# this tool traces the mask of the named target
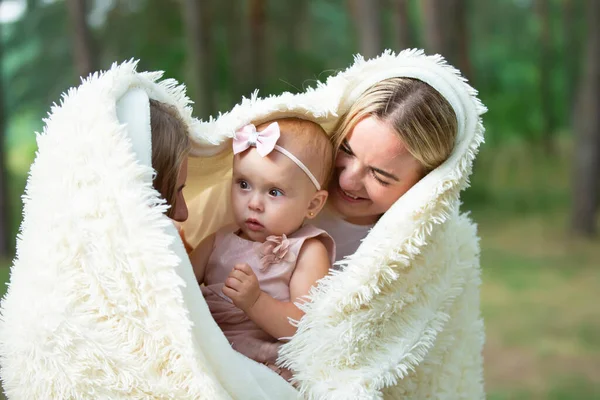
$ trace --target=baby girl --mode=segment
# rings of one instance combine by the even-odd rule
[[[190,256],[198,282],[204,284],[202,291],[213,316],[234,348],[243,354],[268,366],[289,379],[290,373],[274,366],[281,341],[292,336],[296,329],[289,321],[301,319],[303,313],[294,303],[308,294],[311,287],[326,274],[335,258],[335,244],[325,231],[304,223],[306,219],[313,219],[325,204],[328,194],[325,189],[333,165],[333,147],[322,128],[317,123],[295,118],[284,118],[257,126],[249,125],[237,132],[233,143],[234,155],[231,196],[235,226],[225,228],[201,242]]]

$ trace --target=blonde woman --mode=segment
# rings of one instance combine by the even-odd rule
[[[438,56],[425,56],[421,51],[406,51],[397,55],[388,53],[369,61],[358,59],[354,66],[332,78],[314,90],[300,95],[289,105],[289,95],[244,102],[214,122],[207,123],[203,129],[217,137],[247,121],[260,121],[280,115],[305,115],[320,123],[329,131],[337,149],[334,172],[328,188],[328,204],[315,220],[315,225],[333,236],[337,248],[335,272],[320,281],[301,308],[305,313],[293,338],[281,348],[279,362],[294,372],[294,382],[304,396],[311,399],[429,398],[448,393],[448,398],[480,399],[484,397],[482,365],[483,326],[479,311],[479,252],[475,226],[460,210],[460,191],[467,186],[473,160],[484,135],[480,116],[486,110],[458,72]],[[183,227],[191,245],[232,219],[225,184],[219,182],[208,186],[190,202],[190,217]],[[202,174],[196,170],[192,175],[191,187]],[[211,215],[202,215],[209,208]]]
[[[203,123],[193,119],[185,93],[171,81],[158,82],[159,73],[136,73],[134,64],[123,64],[85,82],[52,112],[39,143],[39,152],[29,177],[22,230],[8,293],[1,306],[0,331],[0,358],[3,387],[10,398],[94,398],[267,399],[484,399],[482,364],[483,325],[479,313],[479,251],[476,227],[460,209],[460,193],[466,186],[484,132],[480,117],[485,111],[474,90],[441,58],[413,50],[362,60],[306,93],[247,99],[219,118]],[[161,197],[177,208],[182,204],[156,184],[160,197],[152,186],[154,175],[148,98],[175,106],[191,135],[192,148],[188,162],[189,219],[183,227],[192,246],[228,222],[232,135],[241,127],[283,117],[298,117],[318,122],[339,146],[328,209],[319,224],[337,240],[342,258],[298,305],[303,315],[291,340],[280,348],[277,365],[293,372],[292,386],[267,367],[236,353],[211,317],[173,222],[163,214],[169,210]],[[165,168],[178,173],[174,192],[180,192],[185,160],[180,168]],[[131,95],[137,99],[130,108],[123,102]],[[184,211],[170,216],[184,220]]]
[[[429,85],[416,79],[404,78],[394,78],[378,82],[366,91],[351,107],[334,129],[333,138],[338,149],[333,177],[329,186],[328,208],[317,219],[316,224],[331,234],[337,245],[337,259],[342,260],[356,251],[361,241],[378,220],[394,203],[423,177],[447,159],[453,149],[457,132],[457,119],[452,107],[444,97]]]

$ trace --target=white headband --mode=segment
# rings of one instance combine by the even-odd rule
[[[297,165],[308,177],[317,189],[321,189],[319,182],[306,166],[300,160],[287,150],[276,144],[280,136],[280,130],[277,122],[274,122],[260,132],[257,131],[255,125],[249,124],[237,131],[233,141],[233,150],[234,154],[240,153],[251,147],[255,147],[262,158],[275,150],[285,155]]]

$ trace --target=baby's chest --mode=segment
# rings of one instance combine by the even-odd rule
[[[282,263],[272,264],[265,268],[261,260],[262,256],[258,252],[252,251],[239,251],[214,252],[209,260],[205,274],[205,285],[223,285],[236,264],[244,263],[249,265],[252,269],[259,283],[260,289],[278,300],[285,301],[289,301],[289,286],[294,266],[287,263]]]

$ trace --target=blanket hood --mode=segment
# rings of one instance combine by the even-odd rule
[[[473,224],[459,213],[459,193],[467,184],[474,157],[484,136],[480,116],[485,111],[472,88],[439,56],[425,56],[421,51],[410,50],[365,61],[358,56],[353,66],[300,95],[284,94],[261,99],[256,94],[214,120],[194,120],[182,87],[169,80],[158,82],[160,73],[137,73],[133,61],[95,75],[67,93],[60,105],[54,107],[38,140],[39,151],[31,169],[24,199],[24,215],[8,291],[0,307],[0,373],[7,396],[14,399],[81,398],[282,399],[483,398],[480,353],[483,335],[478,302],[479,265],[477,236]],[[223,180],[230,169],[230,139],[240,126],[282,116],[295,116],[319,122],[328,133],[357,97],[376,81],[394,76],[410,76],[427,82],[452,103],[459,121],[458,141],[450,158],[406,193],[379,221],[354,255],[343,261],[343,270],[324,278],[301,306],[306,312],[293,339],[280,352],[280,363],[294,370],[297,391],[269,369],[234,352],[210,316],[173,223],[163,215],[166,206],[151,185],[153,171],[148,162],[149,145],[147,98],[152,98],[176,106],[190,130],[200,168],[189,167],[190,185],[197,195]],[[223,202],[221,198],[202,210],[206,218],[216,214]]]
[[[24,198],[24,216],[17,242],[17,255],[12,266],[8,290],[0,306],[0,372],[4,390],[9,399],[137,399],[160,398],[195,399],[295,399],[298,395],[292,387],[269,369],[234,352],[212,319],[198,287],[188,258],[173,222],[164,215],[167,206],[152,185],[150,114],[149,98],[175,106],[193,136],[196,145],[209,145],[212,139],[201,135],[183,86],[170,79],[160,81],[161,72],[136,72],[136,62],[126,62],[103,73],[94,74],[64,95],[60,104],[53,106],[42,133],[37,136],[38,150],[30,171]]]
[[[298,324],[298,332],[280,351],[280,363],[294,371],[296,384],[303,396],[310,399],[435,398],[483,398],[481,347],[483,343],[483,327],[479,312],[479,246],[474,224],[459,211],[461,190],[468,186],[474,159],[483,140],[484,129],[480,116],[487,111],[463,77],[439,55],[429,56],[418,50],[407,50],[397,54],[388,52],[368,61],[357,55],[352,66],[303,93],[293,96],[287,93],[262,99],[252,96],[218,118],[200,124],[200,129],[215,142],[228,143],[235,130],[250,122],[259,122],[283,116],[294,116],[319,122],[329,134],[336,122],[362,93],[378,81],[393,77],[412,77],[428,83],[448,100],[456,114],[459,126],[455,147],[450,157],[401,197],[379,221],[364,240],[356,253],[341,262],[341,272],[333,272],[321,281],[301,307],[306,314]],[[205,173],[207,187],[226,178],[231,167],[231,152],[228,144],[214,163],[221,170],[217,172],[210,168],[195,170],[193,179],[201,179]],[[211,208],[211,215],[225,215],[217,204],[203,198],[203,193],[225,193],[212,187],[194,191],[202,209]],[[208,225],[212,228],[219,228],[213,219]],[[211,181],[210,175],[215,173],[219,178]]]

